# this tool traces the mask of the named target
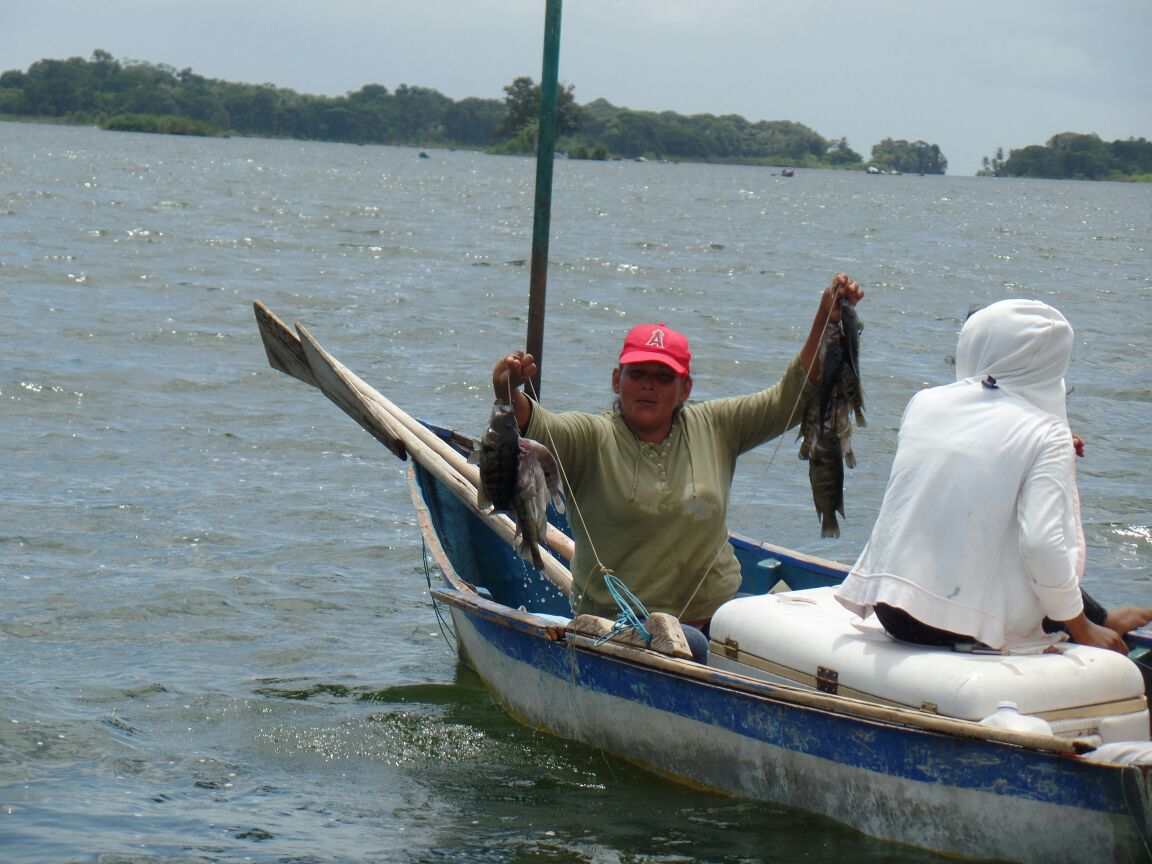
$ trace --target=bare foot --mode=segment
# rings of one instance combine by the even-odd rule
[[[1152,620],[1152,608],[1148,608],[1133,606],[1127,606],[1114,609],[1109,612],[1104,625],[1122,636],[1134,629],[1148,625]]]

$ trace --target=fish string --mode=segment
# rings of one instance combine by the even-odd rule
[[[552,452],[559,470],[569,505],[569,512],[575,514],[583,529],[597,566],[600,572],[605,575],[605,579],[612,574],[612,570],[604,565],[596,548],[581,508],[569,481],[564,463],[556,454],[557,449],[551,433],[547,433],[548,440],[546,444]],[[539,399],[531,380],[525,382],[525,389],[532,398],[538,403]],[[585,596],[581,594],[577,599],[575,612],[579,610]],[[571,572],[572,561],[568,567]]]

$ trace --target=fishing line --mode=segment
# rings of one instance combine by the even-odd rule
[[[557,457],[556,461],[570,504],[570,509],[582,526],[598,568],[624,615],[627,611],[613,590],[612,580],[619,581],[612,570],[604,565],[596,549],[578,501],[573,493],[563,461]],[[804,384],[790,407],[785,426],[785,431],[791,428],[809,387],[813,387],[810,380],[817,363],[821,363],[821,356],[825,341],[825,334],[837,302],[837,292],[833,291],[832,299],[822,324],[818,343],[811,359],[804,370]],[[784,438],[783,432],[777,439],[768,461],[748,497],[735,514],[736,519],[741,518],[764,483],[766,476],[773,466]],[[723,550],[718,549],[712,560],[700,576],[676,618],[681,618],[706,580]],[[524,382],[525,392],[538,403],[539,399],[530,380]],[[548,445],[555,455],[556,447],[551,434],[547,433]],[[512,402],[510,377],[508,383],[508,402]],[[575,604],[577,611],[584,598],[582,593]],[[827,293],[828,289],[824,289],[822,295]]]
[[[812,385],[810,380],[817,363],[821,361],[821,355],[825,342],[827,329],[831,321],[832,312],[836,305],[837,299],[834,291],[832,302],[821,326],[819,342],[811,360],[804,370],[804,383],[790,409],[785,425],[785,432],[789,430],[800,406]],[[752,501],[764,484],[767,475],[773,466],[777,455],[784,441],[783,431],[777,438],[766,465],[745,501],[728,520],[729,523],[738,522],[750,507]],[[711,562],[701,575],[688,599],[684,604],[676,618],[681,618],[690,605],[720,557],[722,550],[722,546],[716,552]],[[821,295],[828,293],[826,288]]]
[[[459,651],[458,640],[450,622],[445,616],[440,604],[432,592],[433,588],[431,577],[432,568],[430,564],[427,541],[422,539],[422,556],[426,581],[441,635],[450,649],[457,655]]]
[[[605,566],[599,556],[571,484],[570,484],[564,463],[556,454],[557,450],[554,439],[548,431],[548,445],[553,454],[560,473],[566,496],[570,503],[569,512],[574,513],[583,529],[594,558],[601,574],[611,575],[613,571]],[[539,400],[531,381],[525,381],[525,391],[539,404]],[[578,610],[584,598],[582,592],[576,602],[574,612]],[[571,561],[568,566],[571,572]],[[575,579],[572,586],[575,587]]]
[[[831,316],[837,302],[835,296],[822,324],[820,342],[810,362],[804,372],[804,385],[791,407],[786,424],[785,432],[790,429],[800,407],[810,387],[815,391],[815,386],[811,384],[811,377],[817,363],[821,363],[827,329],[831,321]],[[777,439],[766,464],[743,504],[738,508],[731,521],[739,521],[745,514],[763,486],[768,473],[772,468],[779,451],[785,441],[783,432]]]
[[[587,524],[572,489],[564,464],[556,454],[556,448],[554,439],[549,432],[547,444],[552,452],[559,471],[568,502],[567,509],[569,513],[575,513],[588,537]],[[566,654],[570,681],[573,686],[580,686],[578,672],[579,654],[571,640],[566,640]],[[524,382],[525,392],[539,405],[540,400],[531,379]],[[515,412],[514,391],[509,377],[506,381],[507,395],[506,402],[512,405]],[[602,563],[596,550],[589,536],[589,544],[599,567],[606,575],[611,573]],[[603,747],[597,747],[602,758],[615,779],[615,772]],[[575,700],[572,708],[578,714],[583,714],[584,700]],[[582,593],[576,603],[577,610],[584,599]],[[647,635],[646,630],[641,623],[637,629]],[[645,610],[640,601],[635,601],[640,610]],[[628,592],[627,588],[620,582],[622,591]],[[571,561],[568,568],[571,572]],[[616,626],[621,626],[619,621]],[[438,618],[440,614],[437,608]]]

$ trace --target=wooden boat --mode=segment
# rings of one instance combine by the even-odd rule
[[[412,458],[410,488],[425,543],[444,580],[431,596],[449,609],[461,656],[476,670],[497,703],[524,724],[616,754],[668,778],[716,791],[819,813],[875,837],[952,855],[1026,862],[1152,862],[1152,747],[1147,740],[1147,681],[1120,654],[1108,659],[1116,671],[1114,693],[1086,697],[1087,705],[1053,702],[1047,687],[1032,688],[1033,711],[1044,713],[1056,735],[991,727],[974,721],[988,701],[945,699],[932,662],[910,690],[887,682],[907,661],[843,629],[828,641],[825,629],[853,626],[826,616],[806,632],[796,616],[779,622],[801,627],[783,642],[807,654],[779,653],[754,625],[771,590],[788,589],[774,597],[811,598],[844,578],[845,566],[739,536],[731,536],[753,615],[736,608],[722,635],[714,630],[708,665],[659,654],[640,644],[597,638],[574,626],[567,615],[572,540],[554,512],[539,572],[513,551],[515,528],[508,518],[481,510],[477,503],[478,470],[465,460],[473,445],[467,436],[417,421],[329,355],[301,325],[292,330],[257,301],[259,327],[271,366],[318,388],[399,458]],[[561,0],[547,0],[527,349],[541,359]],[[1028,673],[1023,659],[970,658],[995,665],[993,678],[1013,680]],[[990,676],[984,666],[975,674],[957,658],[948,659],[967,685]],[[1148,661],[1152,635],[1130,636],[1134,655]],[[835,668],[800,668],[826,655],[844,667],[843,685]],[[1090,653],[1055,659],[1081,665],[1097,662]],[[1128,744],[1111,740],[1128,734],[1145,740]]]
[[[913,707],[851,691],[758,675],[752,666],[720,668],[669,657],[639,646],[585,636],[566,623],[571,542],[560,521],[549,529],[543,571],[533,570],[509,545],[515,529],[507,518],[485,513],[476,504],[476,469],[466,462],[470,439],[417,421],[329,355],[302,326],[292,330],[258,302],[255,311],[271,365],[318,388],[400,458],[412,457],[411,491],[425,541],[444,581],[432,596],[449,609],[463,658],[475,669],[498,704],[526,725],[603,749],[669,778],[712,790],[819,813],[878,838],[959,856],[1029,862],[1152,862],[1152,754],[1139,743],[1133,765],[1097,740],[999,729],[939,714],[930,703]],[[846,573],[845,566],[734,535],[731,540],[744,569],[744,592],[759,596],[782,584],[796,593],[836,584]],[[1152,638],[1133,636],[1134,653],[1150,651]],[[718,659],[727,646],[713,642]]]

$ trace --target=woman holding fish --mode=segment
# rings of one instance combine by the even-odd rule
[[[726,513],[737,456],[793,428],[800,420],[805,387],[821,387],[821,343],[828,322],[840,320],[842,304],[855,305],[864,295],[857,283],[839,273],[823,293],[808,339],[775,386],[748,395],[687,404],[692,388],[688,339],[663,324],[640,325],[629,331],[610,381],[618,402],[608,413],[551,412],[530,398],[520,389],[537,372],[533,356],[517,351],[498,360],[491,379],[498,402],[512,408],[520,432],[544,445],[556,457],[569,498],[568,510],[575,541],[572,606],[574,613],[591,613],[615,619],[620,611],[603,577],[610,572],[620,579],[650,612],[667,612],[690,624],[705,628],[716,608],[734,596],[741,582],[740,566],[728,541]]]

